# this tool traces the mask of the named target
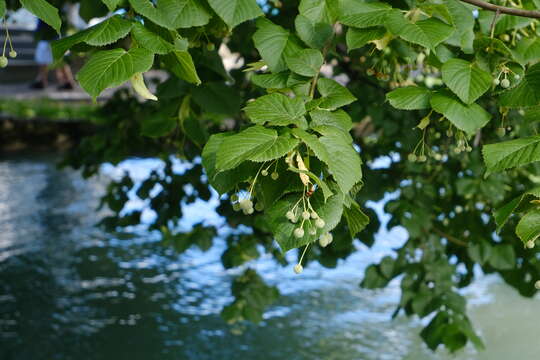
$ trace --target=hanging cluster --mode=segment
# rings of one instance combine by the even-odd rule
[[[7,44],[9,43],[10,50],[8,54],[10,58],[16,58],[18,53],[14,50],[9,32],[6,21],[4,17],[3,24],[4,22],[5,32],[5,38],[3,46],[2,56],[0,56],[0,68],[5,68],[8,64],[8,59],[6,56],[6,52]]]

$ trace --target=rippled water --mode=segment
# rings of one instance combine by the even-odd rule
[[[263,324],[228,327],[219,316],[220,308],[231,300],[229,290],[230,278],[240,270],[224,271],[219,259],[223,246],[219,241],[207,254],[193,249],[179,256],[172,249],[161,246],[154,235],[139,231],[131,234],[108,234],[94,227],[101,215],[95,208],[109,176],[114,176],[118,168],[104,167],[102,179],[83,181],[77,172],[56,170],[53,156],[32,156],[0,161],[0,359],[278,359],[354,359],[379,360],[408,359],[412,360],[453,358],[441,351],[434,354],[427,350],[418,337],[420,321],[401,317],[391,322],[390,316],[400,295],[397,282],[382,291],[368,291],[357,287],[366,265],[387,253],[391,246],[403,241],[403,232],[382,233],[376,247],[370,250],[358,245],[361,250],[333,271],[312,265],[300,276],[295,276],[290,268],[282,269],[265,258],[251,264],[271,283],[278,285],[283,295],[279,302],[267,311]],[[468,348],[455,359],[540,359],[540,344],[537,340],[540,321],[540,300],[522,298],[494,277],[483,278],[467,290],[473,321],[482,334],[488,349],[480,354]],[[141,178],[158,162],[129,161],[122,166]],[[197,204],[186,211],[190,218],[185,224],[208,213],[204,204]],[[207,221],[220,222],[218,217],[210,214]],[[140,206],[135,199],[131,206]]]

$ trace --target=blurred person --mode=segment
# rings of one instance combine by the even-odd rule
[[[36,49],[34,58],[39,67],[37,77],[30,87],[33,89],[45,89],[48,85],[48,76],[50,68],[54,61],[50,42],[58,38],[55,30],[50,26],[38,18],[38,23],[35,31]],[[58,85],[58,90],[72,90],[75,84],[70,66],[62,61],[62,63],[55,68],[55,73]]]

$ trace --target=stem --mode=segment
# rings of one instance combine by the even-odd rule
[[[301,256],[298,263],[299,264],[301,265],[303,258],[309,246],[309,245],[308,243],[305,247]]]
[[[506,7],[492,4],[481,0],[459,0],[465,2],[483,9],[486,10],[497,12],[504,14],[530,18],[535,18],[540,19],[540,11],[528,10],[513,8]]]
[[[493,39],[494,35],[495,26],[498,18],[500,14],[500,10],[497,10],[493,18],[490,28],[490,38]]]
[[[468,245],[468,243],[450,235],[436,228],[432,228],[434,229],[432,230],[440,236],[445,238],[449,241],[457,245],[467,247]]]

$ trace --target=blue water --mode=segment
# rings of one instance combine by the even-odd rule
[[[218,238],[213,249],[205,253],[195,249],[179,255],[173,249],[162,246],[156,236],[139,227],[123,233],[107,233],[94,226],[106,212],[95,210],[109,178],[117,176],[125,169],[140,180],[160,162],[153,160],[133,160],[116,167],[104,166],[100,177],[85,182],[76,171],[55,169],[55,156],[22,156],[0,161],[0,359],[297,359],[415,359],[540,359],[540,344],[537,340],[540,321],[540,300],[522,298],[495,277],[483,277],[465,291],[469,299],[470,314],[486,343],[487,351],[480,353],[469,347],[453,358],[443,350],[431,354],[419,339],[420,319],[399,317],[393,321],[389,318],[399,298],[399,282],[393,282],[386,290],[374,291],[360,289],[358,285],[365,267],[390,252],[390,248],[402,242],[406,235],[403,231],[381,232],[375,247],[369,249],[358,243],[358,252],[332,270],[310,265],[301,275],[295,275],[290,267],[282,268],[266,257],[250,263],[268,282],[278,286],[284,296],[267,311],[261,324],[226,325],[219,316],[220,309],[231,300],[229,287],[231,278],[243,269],[224,270],[219,259],[224,245]],[[213,224],[223,224],[223,220],[209,210],[218,202],[216,197],[208,204],[201,202],[189,207],[183,228],[202,219]],[[144,207],[144,203],[134,197],[129,205],[130,209]],[[149,222],[155,214],[146,211],[144,218]]]

